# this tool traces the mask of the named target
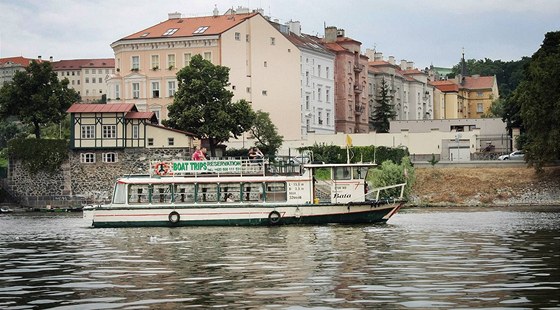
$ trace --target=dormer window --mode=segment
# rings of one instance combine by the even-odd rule
[[[210,26],[202,26],[200,27],[192,33],[195,34],[201,34],[205,32],[209,27]]]
[[[171,28],[167,30],[163,35],[164,36],[170,36],[177,32],[178,30],[178,28]]]

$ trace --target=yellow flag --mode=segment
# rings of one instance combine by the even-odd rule
[[[347,134],[346,141],[346,143],[348,147],[351,146],[352,146],[352,137],[351,139],[350,135]]]

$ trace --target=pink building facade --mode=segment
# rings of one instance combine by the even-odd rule
[[[327,27],[325,30],[324,45],[336,54],[335,61],[334,75],[335,79],[335,128],[336,132],[350,133],[365,133],[369,132],[369,110],[367,94],[367,70],[368,58],[360,52],[361,42],[345,37],[344,31],[335,27]]]

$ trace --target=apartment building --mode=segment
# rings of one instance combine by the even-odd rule
[[[335,89],[334,93],[335,99],[335,128],[336,132],[350,133],[365,133],[369,132],[369,114],[367,82],[367,69],[368,59],[365,55],[361,54],[361,42],[352,39],[345,36],[345,30],[334,27],[326,27],[323,42],[326,47],[335,54]]]
[[[488,113],[493,102],[499,98],[499,93],[497,84],[497,80],[495,76],[481,76],[477,75],[469,76],[463,76],[459,75],[457,79],[430,82],[436,89],[434,96],[436,115],[436,119],[467,118],[471,119],[481,118]]]
[[[335,54],[325,47],[318,37],[313,36],[301,33],[301,26],[299,22],[291,21],[284,25],[278,25],[279,29],[300,51],[300,90],[301,96],[300,100],[301,104],[301,137],[306,138],[308,133],[323,134],[331,134],[335,133],[334,83],[334,68]]]
[[[24,71],[27,66],[33,61],[41,61],[41,56],[37,59],[33,59],[27,58],[20,56],[16,57],[0,58],[0,87],[7,82],[11,82],[16,72],[20,71]]]
[[[115,61],[111,58],[106,58],[102,59],[83,59],[63,60],[52,62],[53,71],[57,74],[59,80],[66,78],[69,80],[69,86],[77,92],[81,97],[81,101],[85,103],[102,101],[107,93],[107,88],[106,84],[107,80],[115,71]]]
[[[167,106],[173,103],[174,94],[179,86],[176,76],[177,72],[189,63],[192,56],[199,54],[216,65],[229,67],[230,90],[235,94],[233,100],[245,99],[250,103],[255,111],[261,110],[270,114],[271,119],[285,139],[300,139],[301,110],[300,105],[299,79],[300,71],[299,62],[300,54],[295,46],[258,11],[239,8],[220,16],[216,8],[212,16],[182,18],[180,13],[170,13],[167,20],[120,39],[110,45],[114,49],[116,73],[108,78],[108,98],[113,102],[133,102],[140,111],[153,111],[159,119],[167,119]]]
[[[368,65],[368,94],[370,110],[371,114],[373,114],[379,98],[381,83],[384,79],[389,88],[389,96],[390,102],[393,106],[397,115],[395,120],[428,120],[434,118],[433,100],[434,92],[434,87],[428,83],[428,75],[414,67],[414,62],[403,60],[397,65],[393,56],[384,61],[382,53],[372,50],[368,50],[366,53],[371,60]]]

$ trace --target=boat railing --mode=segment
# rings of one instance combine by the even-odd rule
[[[365,196],[366,200],[380,201],[380,199],[403,199],[405,187],[407,183],[403,183],[392,185],[381,187],[370,189],[368,193]],[[390,194],[383,197],[380,196],[384,192],[388,193]],[[396,193],[398,195],[393,195]]]

